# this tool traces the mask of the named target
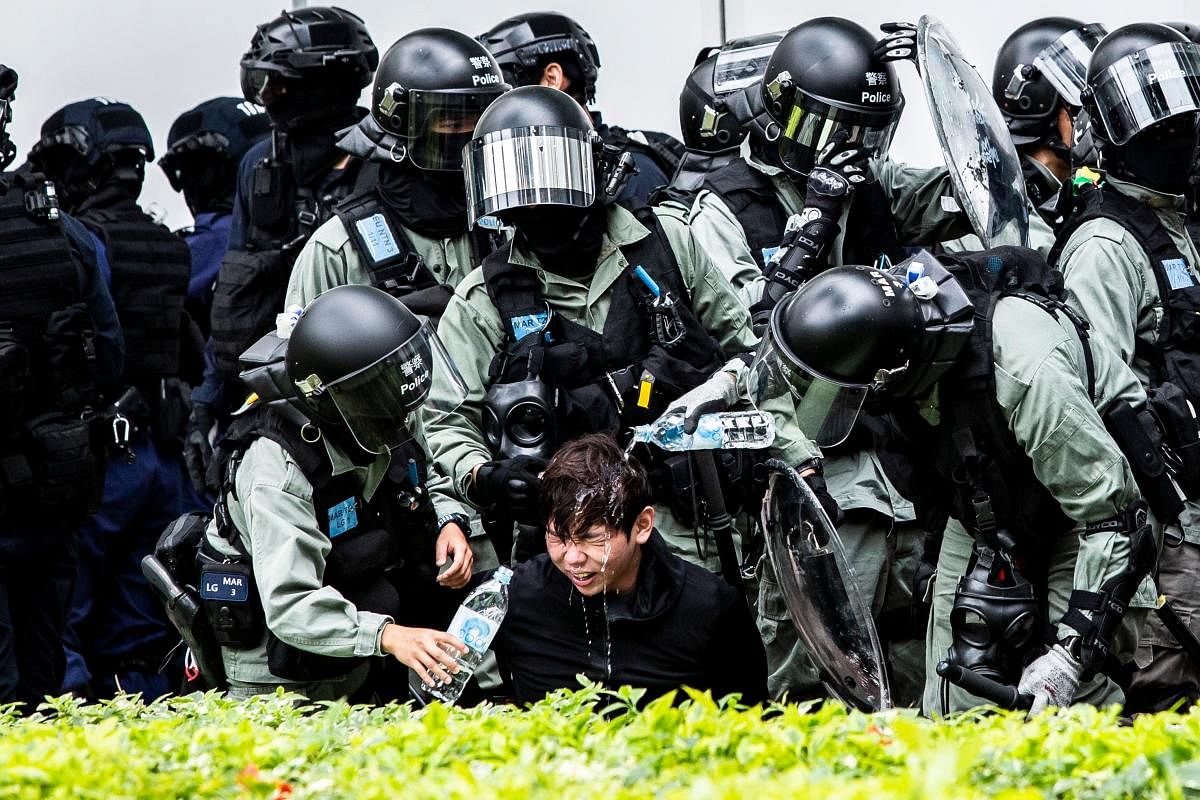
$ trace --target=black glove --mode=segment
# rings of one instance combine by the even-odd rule
[[[821,506],[835,527],[840,525],[844,519],[844,515],[837,503],[829,493],[823,475],[818,471],[802,477],[816,496]]]
[[[545,459],[527,456],[519,456],[513,458],[487,462],[479,467],[472,486],[471,500],[483,509],[498,508],[519,521],[533,520],[539,509],[540,474],[548,463]]]
[[[873,50],[873,58],[885,63],[906,60],[917,62],[916,32],[916,25],[905,22],[883,23],[879,28],[887,35],[878,41]]]
[[[211,485],[206,478],[212,459],[213,452],[209,440],[209,436],[214,426],[214,421],[211,409],[207,404],[193,403],[191,412],[188,418],[183,449],[183,454],[190,479],[196,492],[203,497],[215,493],[218,487]]]
[[[849,140],[849,132],[842,130],[836,133],[833,138],[817,155],[814,167],[811,171],[807,183],[804,209],[802,216],[805,223],[817,217],[827,217],[837,220],[856,186],[869,180],[870,174],[866,169],[867,162],[873,154],[874,149]]]

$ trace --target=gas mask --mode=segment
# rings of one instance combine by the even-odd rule
[[[952,644],[949,650],[950,662],[1005,685],[1015,684],[1021,673],[1024,655],[1035,642],[1040,613],[1036,602],[1033,585],[1001,554],[987,546],[976,544],[968,565],[968,571],[958,582],[951,614]]]
[[[521,381],[493,384],[485,395],[483,415],[483,428],[486,442],[493,455],[503,458],[529,456],[549,459],[555,452],[558,442],[556,418],[558,390],[545,382],[532,375]]]

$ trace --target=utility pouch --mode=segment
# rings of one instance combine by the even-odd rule
[[[211,513],[207,511],[193,511],[181,516],[168,525],[158,539],[154,552],[155,557],[179,584],[199,586],[199,577],[197,559],[207,527],[211,519]]]
[[[217,556],[203,544],[197,554],[197,565],[200,581],[198,589],[216,640],[220,645],[234,649],[248,649],[261,644],[265,630],[265,617],[254,579],[252,566],[247,559],[224,559]]]
[[[1157,430],[1152,423],[1149,427],[1154,430],[1148,430],[1142,419],[1125,400],[1115,402],[1104,418],[1104,422],[1111,436],[1125,456],[1144,499],[1159,522],[1168,523],[1177,520],[1183,509],[1183,504],[1168,472],[1161,450],[1162,443]]]
[[[1167,450],[1167,465],[1187,497],[1192,500],[1200,497],[1200,428],[1190,402],[1180,387],[1168,382],[1148,391],[1149,408],[1162,434]]]
[[[87,511],[97,478],[96,462],[91,447],[91,435],[89,422],[57,412],[37,416],[23,425],[24,448],[34,475],[33,499],[41,510],[59,516],[75,513],[82,514]]]
[[[18,418],[24,407],[31,379],[30,360],[28,351],[11,327],[0,323],[0,420],[10,421]],[[0,426],[7,428],[6,424],[0,421]]]
[[[167,453],[177,454],[181,453],[186,435],[188,419],[191,411],[191,387],[185,382],[177,378],[166,378],[161,381],[159,395],[156,399],[151,430],[155,443]]]
[[[94,332],[90,315],[85,305],[80,303],[54,312],[48,316],[44,335],[45,377],[42,394],[50,407],[65,410],[78,410],[93,403],[96,394],[94,365],[95,359]]]
[[[252,224],[257,228],[275,229],[290,222],[293,211],[295,189],[290,167],[283,162],[272,158],[259,163],[254,168],[250,201],[250,215]]]
[[[337,536],[326,559],[325,576],[326,583],[338,587],[350,586],[368,579],[373,575],[381,574],[388,565],[391,535],[381,527],[357,532],[344,533]]]
[[[230,249],[222,262],[214,294],[211,322],[213,347],[219,374],[228,381],[236,379],[240,370],[238,357],[263,335],[274,329],[276,313],[283,308],[292,259],[281,250],[246,251]]]

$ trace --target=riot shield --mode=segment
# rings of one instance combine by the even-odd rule
[[[766,547],[792,619],[831,695],[862,711],[875,711],[893,707],[883,654],[871,613],[857,588],[854,572],[844,553],[838,533],[809,486],[784,462],[773,458],[766,465],[769,471],[768,488],[762,505],[762,523]]]
[[[1028,246],[1029,208],[1020,158],[1010,137],[1006,123],[989,87],[963,55],[957,43],[942,23],[932,16],[925,15],[919,20],[917,35],[919,69],[923,80],[926,98],[957,199],[985,247],[1004,245]]]

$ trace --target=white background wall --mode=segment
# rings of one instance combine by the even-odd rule
[[[272,18],[289,0],[101,0],[2,0],[4,21],[0,27],[0,61],[18,70],[21,81],[11,130],[21,158],[38,135],[41,122],[65,103],[100,94],[129,102],[145,116],[159,149],[173,120],[180,112],[216,95],[238,95],[238,62],[257,24]],[[423,26],[453,27],[475,36],[510,14],[552,7],[577,19],[595,37],[603,59],[597,100],[607,119],[626,126],[659,129],[678,135],[677,96],[698,49],[719,39],[719,0],[549,0],[402,2],[395,0],[341,0],[340,4],[364,18],[381,52],[404,33]],[[1134,21],[1200,20],[1198,0],[1104,0],[1048,4],[1025,0],[987,3],[968,0],[903,0],[886,4],[857,0],[809,0],[724,0],[727,37],[788,28],[811,16],[844,15],[873,30],[881,22],[933,14],[946,24],[989,82],[995,51],[1010,32],[1031,18],[1053,14],[1103,22],[1111,28]],[[908,108],[892,149],[899,158],[921,164],[934,163],[939,157],[918,79],[911,67],[901,66]],[[156,167],[150,170],[142,201],[162,206],[173,228],[190,222],[186,208]]]

